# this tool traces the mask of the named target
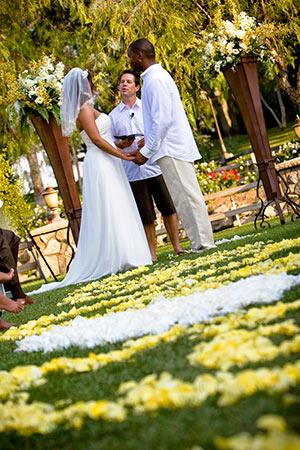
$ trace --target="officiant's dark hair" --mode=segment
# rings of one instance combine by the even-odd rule
[[[138,73],[131,70],[125,70],[121,73],[120,78],[120,82],[122,77],[125,74],[130,74],[134,76],[135,85],[138,86],[140,86],[141,82],[140,84],[140,75]]]
[[[142,51],[146,56],[146,57],[150,59],[155,58],[155,50],[153,45],[147,39],[143,38],[141,38],[131,43],[128,48],[134,51]]]

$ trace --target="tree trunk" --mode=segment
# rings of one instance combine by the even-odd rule
[[[279,80],[277,75],[276,78],[276,86],[277,96],[280,108],[281,116],[282,127],[284,130],[287,126],[286,110],[283,101],[279,84]]]
[[[283,129],[283,127],[282,123],[279,119],[274,111],[263,97],[262,94],[260,94],[261,100],[263,104],[270,112],[274,118],[276,122],[281,129]]]
[[[217,112],[218,117],[223,131],[225,135],[229,135],[232,125],[231,119],[229,115],[228,108],[228,104],[225,98],[221,96],[221,92],[216,88],[214,90],[215,99],[214,103],[214,107]]]
[[[44,198],[42,194],[44,190],[40,169],[37,156],[36,149],[34,146],[31,149],[30,153],[27,157],[28,162],[30,167],[30,174],[33,188],[34,192],[34,201],[36,205],[39,205],[44,206],[45,204]]]
[[[228,103],[230,113],[231,123],[232,123],[231,132],[233,134],[240,134],[240,129],[238,121],[238,116],[236,112],[235,102],[230,90],[229,94]]]

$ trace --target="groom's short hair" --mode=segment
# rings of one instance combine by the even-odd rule
[[[136,52],[138,51],[142,51],[145,55],[146,57],[151,59],[155,59],[155,50],[153,45],[146,39],[144,37],[133,42],[129,45],[129,49],[130,49]]]
[[[121,73],[120,78],[120,82],[122,77],[122,76],[126,74],[128,74],[133,75],[135,84],[136,86],[140,86],[141,82],[140,81],[140,75],[138,73],[131,70],[125,70]]]

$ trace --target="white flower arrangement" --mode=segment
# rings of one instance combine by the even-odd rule
[[[204,44],[202,58],[203,70],[206,71],[219,73],[224,67],[230,65],[234,68],[241,60],[242,56],[252,54],[258,60],[272,62],[274,61],[274,55],[267,50],[266,41],[267,36],[274,32],[274,26],[271,24],[257,24],[256,19],[247,15],[244,11],[234,17],[233,21],[225,20],[219,20],[214,25],[214,29],[209,34],[205,35],[203,40]]]
[[[296,158],[300,156],[300,146],[299,142],[295,142],[291,141],[293,142],[288,142],[283,144],[279,146],[278,150],[274,151],[272,151],[272,156],[274,156],[277,163],[289,160]]]
[[[61,95],[64,76],[64,64],[61,62],[55,65],[52,57],[45,56],[39,62],[34,62],[29,69],[22,72],[15,81],[15,84],[12,88],[15,100],[14,108],[20,118],[21,128],[28,127],[27,120],[35,110],[49,123],[49,112],[54,115],[58,123],[60,123],[60,109]]]

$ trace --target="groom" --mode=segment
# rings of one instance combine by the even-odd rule
[[[129,45],[128,54],[131,67],[135,71],[140,72],[143,80],[142,95],[142,107],[144,126],[145,146],[133,153],[136,157],[134,162],[140,166],[148,160],[152,163],[157,162],[161,169],[165,182],[170,193],[179,217],[191,242],[191,250],[197,253],[215,247],[212,230],[206,207],[199,185],[194,168],[194,162],[200,155],[190,126],[182,104],[177,86],[168,72],[156,63],[154,46],[146,39],[138,39]]]

